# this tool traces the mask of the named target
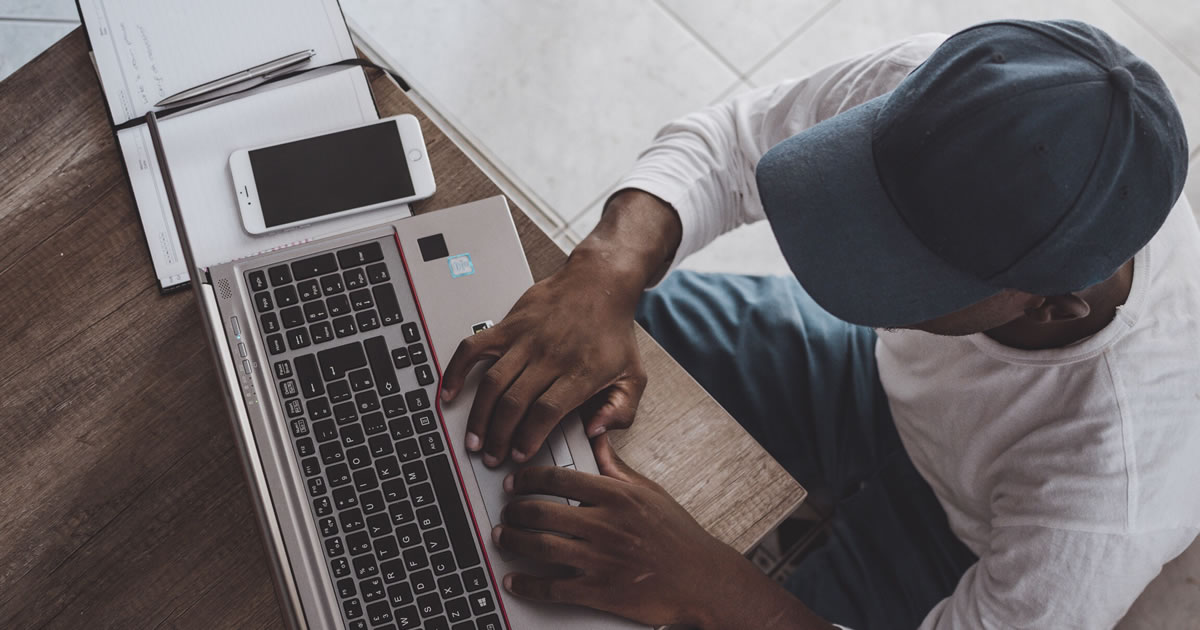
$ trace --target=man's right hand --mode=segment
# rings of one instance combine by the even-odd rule
[[[468,451],[483,451],[485,465],[497,466],[511,453],[515,461],[523,462],[533,455],[560,420],[574,409],[579,408],[590,438],[613,428],[627,428],[632,422],[647,381],[636,349],[634,315],[643,289],[662,272],[679,240],[679,221],[671,207],[645,192],[628,190],[612,197],[600,225],[575,249],[564,268],[530,288],[500,323],[462,341],[444,371],[442,395],[447,402],[457,396],[473,366],[483,360],[494,360],[481,379],[469,416],[465,441]]]

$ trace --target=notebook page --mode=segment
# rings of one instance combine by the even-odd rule
[[[338,233],[410,216],[408,206],[403,204],[282,231],[253,235],[244,231],[228,162],[234,150],[279,142],[372,121],[378,118],[363,72],[358,68],[349,68],[290,83],[284,83],[247,98],[236,99],[163,120],[160,129],[196,264],[205,267]],[[118,133],[157,273],[164,288],[188,280],[148,129],[142,125]]]
[[[318,66],[357,56],[337,0],[78,0],[114,125],[141,117],[163,99],[184,90],[296,52],[312,49],[317,53],[304,67]]]

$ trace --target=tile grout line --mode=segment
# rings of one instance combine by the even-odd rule
[[[725,66],[730,71],[738,78],[744,80],[748,79],[738,69],[705,38],[696,31],[677,14],[666,5],[663,0],[654,0],[655,4],[684,30],[688,33]]]
[[[746,71],[746,77],[752,76],[756,72],[764,66],[784,49],[810,28],[818,21],[832,10],[839,2],[839,0],[830,0],[803,23],[798,27],[796,31],[786,37],[778,44],[766,53],[763,58]]]
[[[79,23],[79,19],[65,18],[37,17],[13,16],[0,16],[0,23],[30,24],[33,25],[52,25],[56,24],[71,25],[75,25]]]
[[[1152,37],[1161,43],[1167,50],[1187,67],[1200,76],[1200,66],[1194,65],[1187,55],[1174,46],[1172,42],[1160,34],[1152,25],[1145,21],[1125,4],[1122,0],[1112,0],[1112,3],[1116,6],[1136,23],[1150,33]]]

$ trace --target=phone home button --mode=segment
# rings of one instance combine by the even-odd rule
[[[422,151],[414,149],[409,152],[409,157],[410,161],[416,162],[421,160],[422,156]]]

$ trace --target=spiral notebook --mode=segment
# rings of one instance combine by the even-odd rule
[[[301,69],[316,68],[357,56],[337,0],[77,0],[119,147],[123,156],[160,289],[164,292],[186,286],[188,275],[147,127],[137,122],[161,100],[173,94],[298,51],[313,49],[316,55]],[[263,235],[251,235],[243,229],[228,164],[229,155],[239,148],[266,145],[379,119],[364,72],[358,67],[330,67],[234,94],[160,119],[163,146],[174,176],[180,207],[198,267],[204,267],[411,215],[405,204]]]

